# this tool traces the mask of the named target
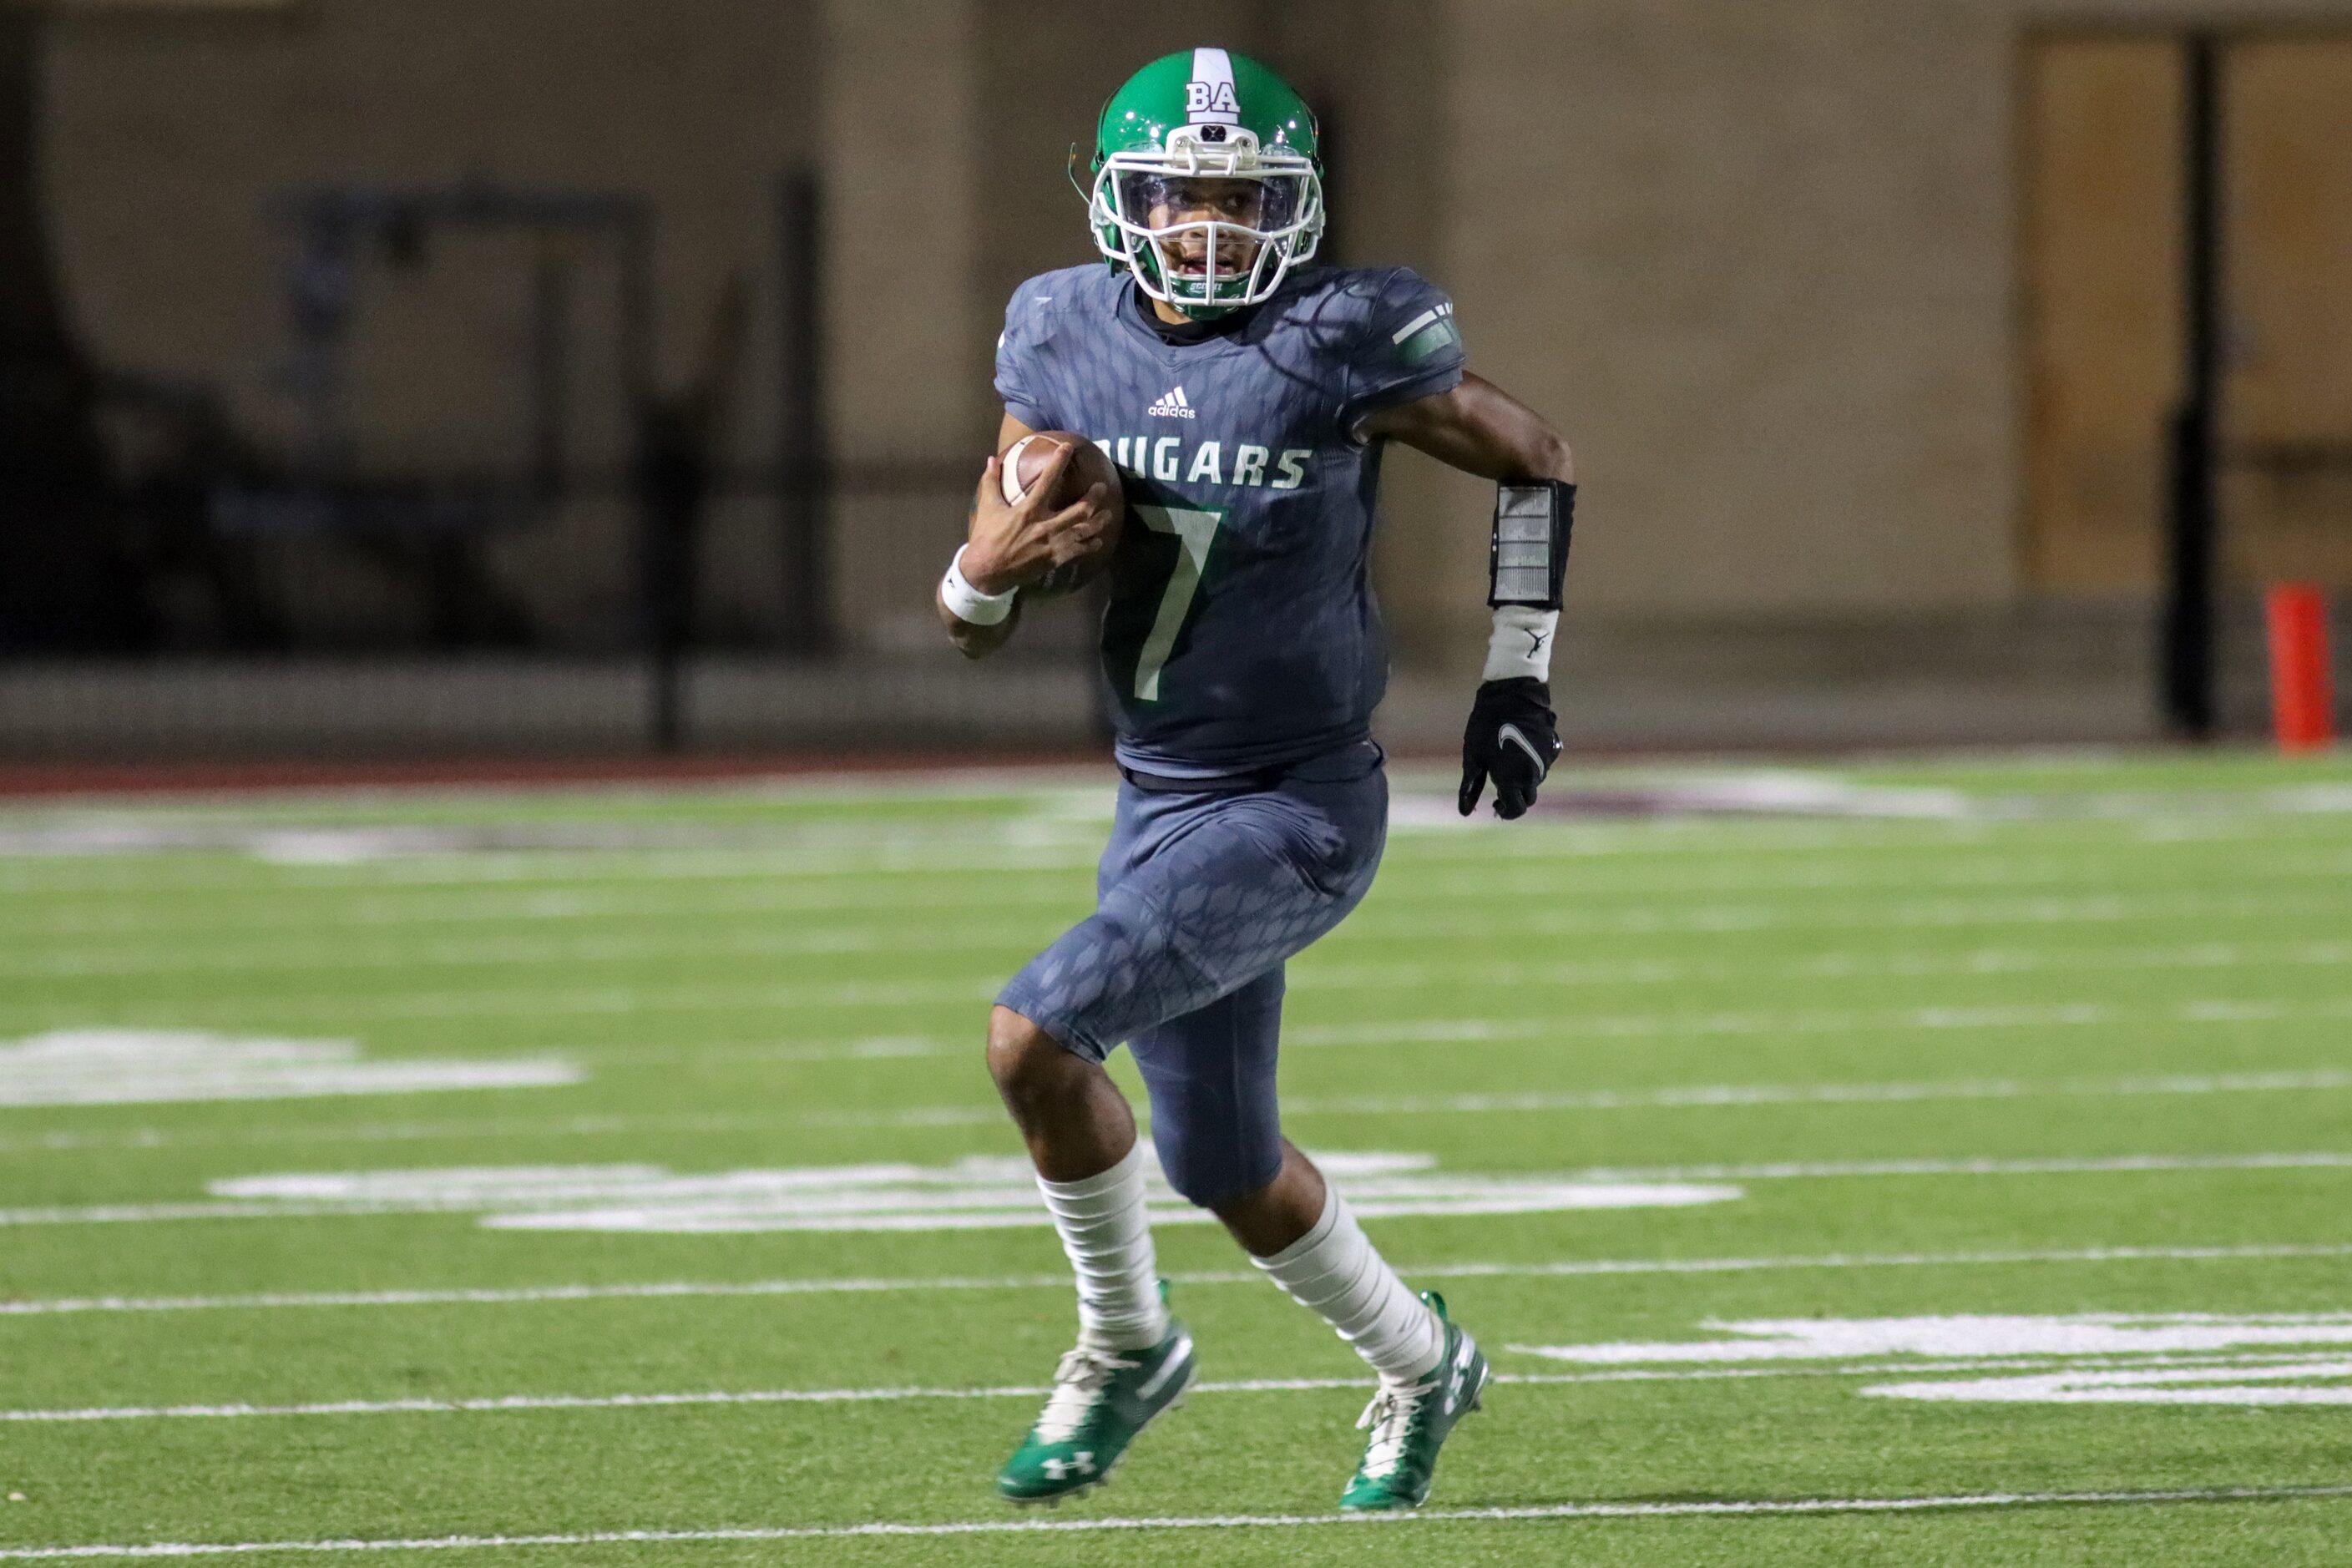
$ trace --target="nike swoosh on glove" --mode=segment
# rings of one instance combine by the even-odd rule
[[[1494,783],[1496,815],[1512,820],[1523,815],[1536,799],[1538,788],[1562,750],[1546,682],[1528,676],[1484,682],[1478,690],[1464,738],[1464,767],[1457,804],[1461,816],[1471,816],[1490,776]]]

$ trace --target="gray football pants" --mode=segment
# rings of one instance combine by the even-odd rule
[[[1213,1207],[1265,1186],[1282,1163],[1276,1071],[1285,963],[1336,926],[1368,892],[1385,843],[1388,789],[1379,749],[1367,742],[1308,762],[1267,786],[1243,790],[1151,791],[1123,782],[1098,878],[1098,908],[1018,973],[996,998],[1083,1058],[1100,1063],[1123,1040],[1130,1046],[1150,1094],[1153,1142],[1170,1183],[1193,1204]]]

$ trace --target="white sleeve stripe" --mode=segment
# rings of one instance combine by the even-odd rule
[[[1433,308],[1413,319],[1392,334],[1391,342],[1400,344],[1415,332],[1437,319],[1440,312],[1437,309]]]

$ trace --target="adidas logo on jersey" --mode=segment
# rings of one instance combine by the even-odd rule
[[[1182,386],[1179,384],[1147,409],[1147,416],[1192,419],[1196,417],[1195,410],[1190,404]]]

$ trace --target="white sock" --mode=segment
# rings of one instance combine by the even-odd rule
[[[1436,1368],[1444,1355],[1444,1331],[1434,1314],[1403,1283],[1370,1243],[1336,1192],[1327,1187],[1327,1203],[1319,1220],[1307,1235],[1274,1257],[1251,1259],[1298,1301],[1323,1317],[1390,1384],[1416,1384]]]
[[[1077,1279],[1081,1344],[1101,1350],[1140,1350],[1156,1345],[1168,1334],[1169,1316],[1159,1292],[1155,1257],[1147,1220],[1144,1152],[1139,1141],[1125,1158],[1105,1172],[1079,1181],[1058,1184],[1038,1176],[1037,1182]]]

